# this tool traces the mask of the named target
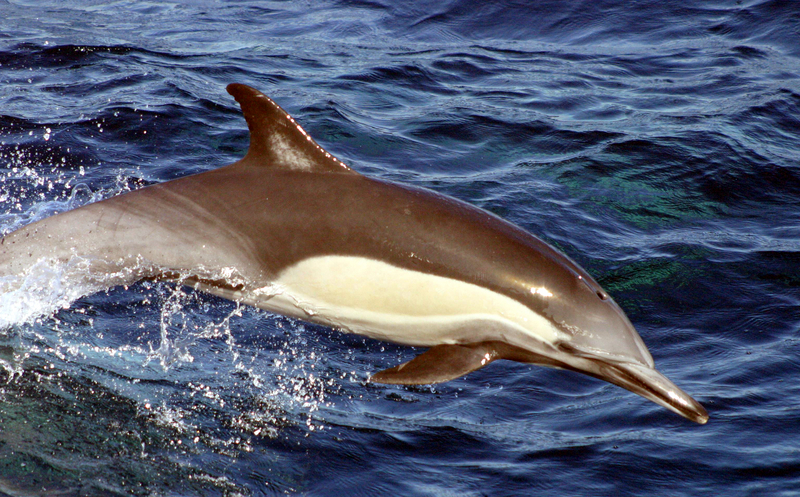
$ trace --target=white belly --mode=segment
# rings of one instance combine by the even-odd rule
[[[513,343],[533,339],[553,344],[559,334],[549,321],[515,300],[482,287],[449,278],[404,269],[376,260],[347,256],[323,256],[308,259],[284,270],[262,298],[255,295],[244,296],[240,300],[267,310],[305,320],[342,328],[355,333],[407,345],[428,346],[444,343],[463,343],[498,339]]]

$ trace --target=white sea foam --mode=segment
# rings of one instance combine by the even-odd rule
[[[25,274],[0,277],[0,330],[16,324],[29,323],[40,317],[52,314],[60,309],[69,308],[72,302],[85,295],[96,292],[101,289],[89,284],[72,284],[68,275],[80,270],[85,261],[77,258],[66,263],[56,263],[52,261],[43,260],[33,266]]]

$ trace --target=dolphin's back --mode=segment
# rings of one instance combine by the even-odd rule
[[[189,197],[174,193],[169,182],[100,201],[35,222],[5,236],[0,241],[0,276],[22,275],[42,262],[60,264],[79,261],[83,264],[86,279],[93,279],[97,274],[112,272],[118,275],[114,284],[129,284],[144,277],[157,277],[160,273],[194,271],[199,268],[234,267],[247,268],[241,255],[245,248],[232,237],[218,236],[219,219]],[[212,243],[204,243],[204,235],[214,233]]]

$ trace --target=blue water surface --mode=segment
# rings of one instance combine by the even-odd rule
[[[305,2],[199,1],[0,0],[0,231],[6,233],[36,219],[121,192],[228,164],[242,156],[248,143],[245,121],[224,86],[233,81],[252,85],[275,99],[325,147],[361,173],[438,190],[493,212],[550,241],[587,268],[624,308],[654,355],[658,369],[708,407],[710,422],[699,427],[621,388],[582,375],[503,361],[454,381],[429,388],[367,384],[368,375],[409,359],[419,351],[310,325],[162,283],[148,282],[78,298],[61,279],[32,295],[0,296],[0,495],[297,495],[332,496],[799,495],[800,491],[800,113],[800,4],[791,1],[763,0],[446,2],[324,1]]]

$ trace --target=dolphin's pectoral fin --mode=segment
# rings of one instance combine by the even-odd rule
[[[370,381],[389,384],[396,384],[415,385],[441,383],[457,378],[481,368],[500,357],[490,344],[483,343],[460,345],[448,344],[435,346],[410,361],[379,372],[372,376]]]

